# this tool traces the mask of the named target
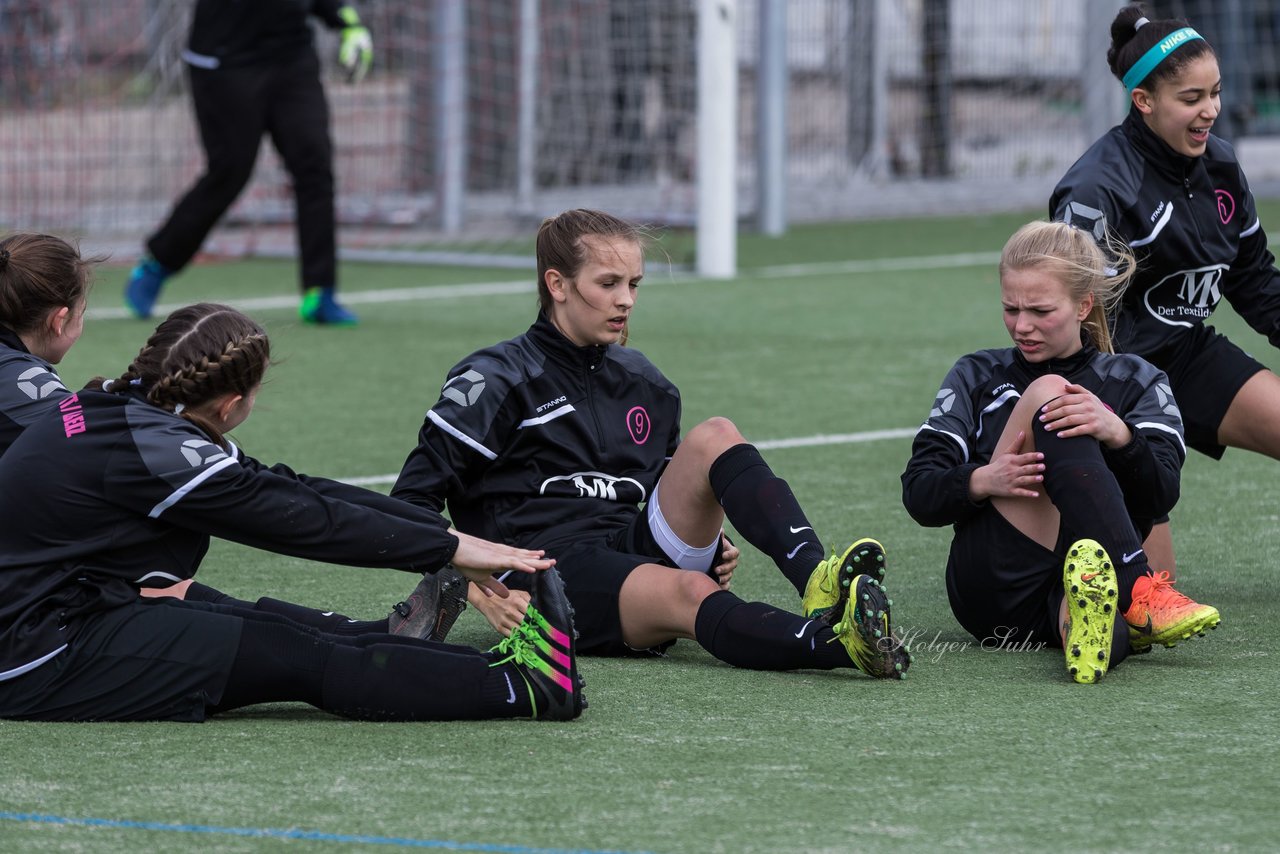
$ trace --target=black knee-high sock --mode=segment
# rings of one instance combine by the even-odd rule
[[[382,634],[388,632],[388,622],[386,618],[380,620],[366,621],[354,620],[342,614],[315,609],[263,596],[251,608],[261,612],[281,615],[297,622],[331,634],[354,637],[369,634]]]
[[[522,677],[505,665],[490,667],[489,658],[477,650],[398,638],[338,638],[298,624],[277,615],[257,614],[244,620],[240,642],[223,695],[211,709],[212,713],[264,702],[301,701],[330,712],[352,718],[374,720],[447,720],[530,715],[531,709]]]
[[[1118,615],[1114,625],[1109,660],[1109,669],[1114,667],[1127,658],[1132,650],[1128,626],[1124,618]]]
[[[1117,573],[1121,614],[1130,607],[1133,582],[1149,569],[1141,539],[1126,508],[1123,495],[1114,475],[1106,465],[1098,441],[1088,436],[1061,438],[1047,430],[1039,418],[1033,418],[1033,434],[1036,450],[1044,454],[1044,486],[1047,494],[1059,512],[1063,530],[1071,540],[1087,537],[1098,541],[1110,556]]]
[[[188,587],[183,598],[187,601],[198,602],[206,602],[215,604],[232,605],[247,608],[253,608],[253,603],[230,596],[216,589],[198,582],[193,581]]]
[[[695,620],[695,635],[698,643],[715,657],[733,666],[761,670],[828,669],[855,666],[842,646],[832,642],[836,635],[823,621],[811,620],[760,602],[746,602],[730,592],[721,590],[711,594],[702,602]]]
[[[347,717],[372,720],[454,720],[526,716],[533,713],[528,691],[521,675],[508,665],[490,666],[490,662],[475,649],[462,654],[441,649],[397,643],[376,643],[363,647],[337,644],[324,676],[322,709]]]
[[[352,637],[373,633],[386,633],[388,629],[388,620],[358,621],[334,612],[326,612],[263,596],[255,603],[236,598],[194,580],[189,586],[184,598],[188,601],[228,605],[287,617],[296,622],[333,634]]]
[[[748,542],[772,559],[802,595],[812,570],[826,557],[824,547],[785,480],[777,477],[753,445],[739,444],[728,449],[713,462],[709,471],[710,484],[729,521]]]

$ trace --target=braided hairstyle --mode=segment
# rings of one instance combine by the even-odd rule
[[[270,360],[270,347],[267,334],[259,324],[234,308],[214,303],[199,303],[176,310],[159,325],[124,373],[116,379],[104,382],[99,378],[88,385],[114,393],[125,393],[132,387],[140,387],[150,402],[159,407],[178,414],[200,427],[216,443],[223,444],[222,432],[200,411],[203,405],[226,394],[247,396],[261,384]]]
[[[1151,19],[1137,26],[1147,16],[1141,3],[1134,3],[1121,8],[1110,28],[1111,45],[1107,53],[1108,66],[1116,78],[1122,81],[1127,71],[1149,50],[1177,30],[1190,26],[1187,21],[1180,19]],[[1137,86],[1150,91],[1157,84],[1178,77],[1191,62],[1205,55],[1217,55],[1206,40],[1200,39],[1182,44],[1155,67]]]

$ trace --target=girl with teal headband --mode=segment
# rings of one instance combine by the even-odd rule
[[[1280,460],[1280,378],[1206,323],[1223,297],[1259,333],[1280,348],[1280,279],[1246,179],[1232,145],[1211,132],[1221,113],[1219,59],[1210,44],[1186,20],[1150,19],[1140,3],[1124,7],[1113,20],[1107,62],[1129,98],[1129,112],[1124,121],[1090,146],[1060,181],[1050,200],[1049,215],[1090,231],[1101,242],[1109,232],[1128,244],[1138,258],[1137,273],[1112,316],[1116,351],[1136,353],[1166,372],[1185,423],[1187,446],[1219,459],[1228,447],[1245,448]],[[1174,551],[1169,526],[1166,520],[1157,523],[1144,544],[1153,568],[1174,572]]]

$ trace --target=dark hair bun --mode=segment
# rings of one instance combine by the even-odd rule
[[[1139,20],[1146,16],[1144,8],[1137,4],[1131,4],[1121,9],[1112,23],[1110,30],[1111,46],[1107,54],[1108,66],[1117,77],[1122,77],[1127,68],[1117,68],[1118,57],[1125,47],[1136,35],[1138,30],[1135,26]]]

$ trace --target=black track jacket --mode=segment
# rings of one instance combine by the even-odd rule
[[[1107,226],[1134,249],[1140,265],[1124,296],[1112,326],[1116,350],[1149,356],[1165,345],[1174,345],[1186,330],[1207,320],[1222,297],[1257,331],[1280,347],[1280,276],[1256,211],[1255,202],[1231,145],[1211,135],[1205,154],[1191,159],[1176,152],[1150,130],[1135,109],[1122,123],[1095,142],[1061,179],[1050,200],[1049,217],[1089,230],[1099,239]]]
[[[1167,513],[1179,499],[1181,466],[1185,458],[1182,421],[1165,374],[1137,356],[1102,354],[1089,343],[1076,355],[1042,363],[1030,363],[1014,348],[983,350],[961,358],[946,376],[929,416],[915,436],[911,457],[902,476],[904,506],[915,520],[925,526],[962,525],[989,504],[969,499],[969,480],[974,469],[989,462],[1018,397],[1034,379],[1052,372],[1089,389],[1127,423],[1134,439],[1122,449],[1102,448],[1104,460],[1117,479],[1132,518],[1149,521]]]
[[[302,476],[281,465],[268,468],[228,443],[226,448],[212,443],[193,423],[152,405],[139,395],[84,392],[63,397],[22,433],[0,460],[0,679],[12,678],[54,656],[66,643],[67,627],[80,617],[136,600],[140,586],[193,577],[214,536],[282,554],[349,565],[385,567],[422,572],[436,570],[451,558],[458,544],[439,515],[380,494],[330,480]]]
[[[288,62],[300,53],[313,49],[313,37],[308,18],[314,15],[333,30],[345,26],[337,11],[343,6],[355,4],[338,0],[197,0],[184,59],[191,64],[204,68],[224,68]]]
[[[525,334],[471,354],[451,370],[435,405],[427,412],[416,449],[410,453],[391,495],[439,511],[447,505],[455,527],[474,536],[535,548],[543,531],[556,526],[556,537],[603,530],[630,521],[651,495],[662,471],[679,443],[681,407],[679,392],[642,353],[619,345],[579,347],[571,343],[542,314]]]
[[[8,449],[27,426],[41,416],[60,399],[70,395],[53,366],[43,359],[30,353],[19,337],[6,327],[0,326],[0,457]]]

